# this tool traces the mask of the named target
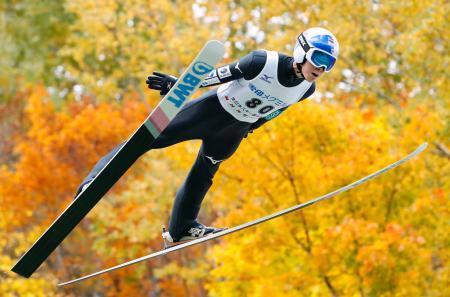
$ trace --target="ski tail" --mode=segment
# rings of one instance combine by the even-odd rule
[[[85,216],[139,157],[138,148],[156,139],[180,110],[184,104],[200,86],[201,83],[207,75],[222,58],[225,52],[225,47],[221,42],[213,40],[206,43],[197,56],[181,76],[176,83],[144,122],[105,166],[93,180],[86,189],[81,192],[64,211],[18,261],[11,270],[24,277],[30,277]]]

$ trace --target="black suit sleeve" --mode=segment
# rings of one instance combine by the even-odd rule
[[[245,56],[238,61],[222,66],[211,71],[202,83],[200,87],[207,87],[219,85],[224,83],[242,78],[245,78],[246,80],[250,80],[257,76],[260,73],[264,66],[266,61],[266,52],[258,50],[259,51],[254,51]]]

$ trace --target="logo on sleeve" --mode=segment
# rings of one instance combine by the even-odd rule
[[[211,71],[205,78],[205,79],[214,78],[212,77],[217,77],[216,71],[215,69]]]
[[[230,70],[230,66],[228,65],[226,66],[225,66],[218,68],[218,74],[219,78],[223,78],[230,77],[232,75]]]
[[[214,85],[215,84],[219,84],[220,82],[219,78],[215,77],[211,77],[213,78],[208,78],[203,81],[201,85],[201,86],[205,87],[206,86]]]
[[[240,73],[244,73],[243,72],[239,67],[239,63],[238,61],[235,67],[235,69],[239,71]]]

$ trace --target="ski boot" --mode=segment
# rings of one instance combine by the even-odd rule
[[[189,229],[183,234],[182,234],[180,238],[173,238],[168,231],[167,232],[163,225],[163,231],[162,235],[164,243],[164,248],[166,248],[177,245],[182,243],[201,238],[205,237],[210,235],[228,229],[226,228],[222,228],[208,227],[202,224],[198,223]]]

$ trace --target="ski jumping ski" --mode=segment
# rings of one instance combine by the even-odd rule
[[[225,52],[225,47],[220,41],[212,40],[205,44],[197,56],[166,95],[143,123],[89,185],[86,189],[82,191],[23,256],[18,261],[12,269],[12,271],[26,278],[30,277],[75,227],[138,158],[137,148],[148,142],[156,139],[180,110],[184,104],[200,86],[206,76],[222,58]]]
[[[58,284],[57,286],[63,286],[79,282],[116,270],[144,261],[161,256],[214,239],[251,227],[287,214],[307,207],[318,202],[335,196],[358,186],[372,179],[377,177],[394,168],[408,161],[419,154],[426,149],[428,143],[423,143],[412,152],[403,158],[377,171],[339,189],[324,195],[305,202],[258,219],[225,230],[208,236],[184,243],[173,246],[162,250],[136,259],[116,266],[93,273],[82,277]]]

